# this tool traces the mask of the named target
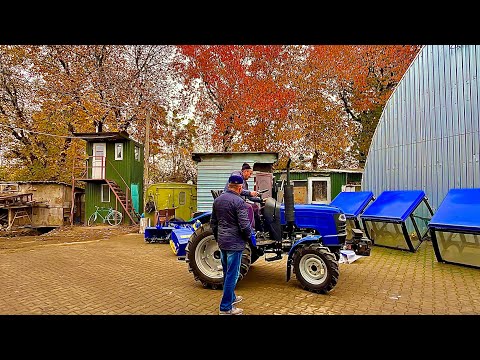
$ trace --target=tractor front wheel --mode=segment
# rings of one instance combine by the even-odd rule
[[[223,272],[220,255],[220,250],[208,222],[197,229],[190,237],[186,247],[186,261],[188,264],[188,270],[193,273],[195,280],[200,281],[205,288],[222,289],[223,283]],[[241,269],[240,270],[239,281],[245,276],[249,269],[251,262],[251,252],[250,247],[248,244],[242,255]]]
[[[293,256],[293,262],[294,272],[298,281],[299,281],[304,289],[314,292],[325,294],[332,290],[337,285],[339,274],[339,267],[334,254],[329,249],[318,244],[309,244],[300,247],[296,250]]]

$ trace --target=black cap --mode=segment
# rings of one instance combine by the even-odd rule
[[[251,169],[250,165],[248,163],[244,163],[242,166],[242,170],[249,169]]]

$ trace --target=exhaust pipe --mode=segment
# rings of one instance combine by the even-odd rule
[[[294,198],[293,185],[290,184],[290,166],[291,160],[289,157],[287,164],[287,177],[286,184],[284,187],[284,197],[285,215],[285,219],[287,223],[289,229],[293,229],[293,226],[295,222],[294,205]]]

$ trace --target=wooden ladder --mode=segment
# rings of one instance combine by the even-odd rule
[[[31,227],[32,223],[32,221],[30,216],[27,210],[19,209],[15,209],[14,215],[6,230],[11,230],[15,222],[15,220],[19,219],[26,218],[28,219],[28,223]],[[24,224],[23,226],[27,225],[28,224]]]
[[[125,212],[129,217],[133,224],[138,224],[140,220],[138,215],[133,207],[131,199],[127,198],[126,194],[114,180],[110,180],[106,179],[106,181],[116,198],[120,203]]]

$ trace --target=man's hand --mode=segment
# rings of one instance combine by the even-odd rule
[[[260,194],[256,191],[250,191],[250,196],[252,197],[256,197]]]

